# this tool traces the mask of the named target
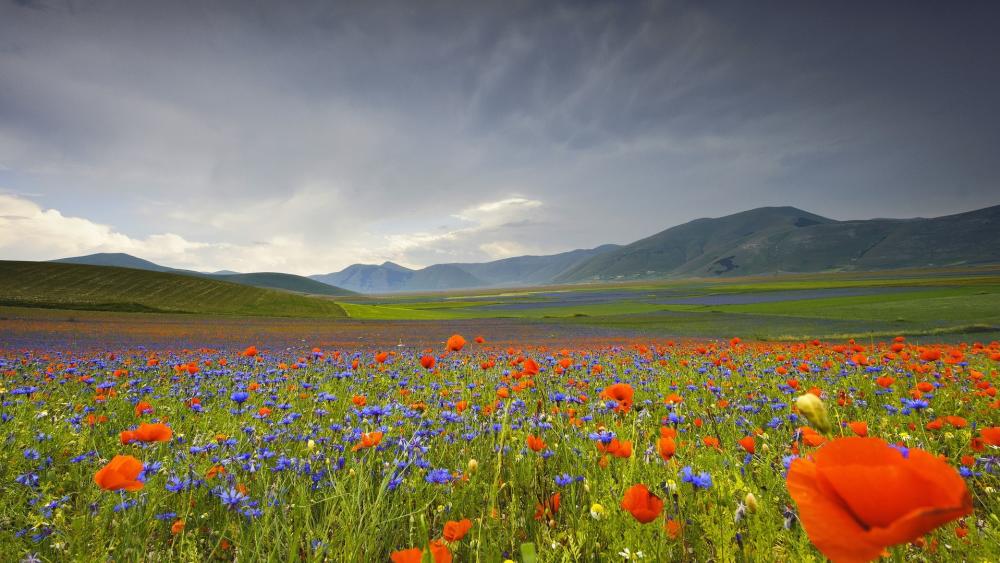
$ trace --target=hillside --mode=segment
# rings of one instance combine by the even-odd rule
[[[719,277],[841,271],[859,271],[1000,263],[1000,205],[974,211],[936,218],[850,220],[841,222],[791,207],[763,207],[717,218],[701,218],[668,229],[625,246],[609,245],[543,256],[521,256],[481,263],[444,263],[413,270],[388,261],[378,265],[354,264],[338,272],[307,277],[278,273],[208,273],[174,270],[125,254],[101,254],[63,259],[55,262],[106,265],[174,273],[298,293],[343,297],[354,292],[374,294],[524,286],[603,281],[694,277]]]
[[[353,295],[354,292],[302,276],[290,274],[271,272],[260,272],[258,273],[206,274],[199,274],[216,280],[263,288],[274,289],[314,295],[337,296]]]
[[[615,250],[620,246],[608,244],[592,249],[581,249],[553,255],[515,257],[483,263],[456,263],[438,264],[415,270],[390,262],[379,265],[354,264],[339,272],[310,276],[314,280],[364,293],[385,293],[419,291],[433,291],[490,287],[543,285],[551,282],[566,271],[591,258]]]
[[[126,253],[96,253],[90,255],[64,258],[49,261],[56,263],[81,264],[99,266],[109,266],[163,272],[167,272],[174,271],[174,269],[157,264],[150,261],[133,256]]]
[[[227,271],[208,273],[167,267],[123,253],[98,253],[89,255],[52,260],[53,263],[60,263],[129,268],[201,277],[245,285],[307,294],[333,296],[342,296],[354,294],[351,291],[302,276],[272,272],[242,273]]]
[[[595,280],[751,275],[793,272],[849,271],[912,267],[927,267],[1000,262],[1000,205],[971,212],[930,219],[885,219],[835,221],[791,207],[760,208],[720,218],[695,220],[590,259],[561,274],[553,281],[566,283]]]
[[[407,282],[412,275],[414,271],[390,262],[385,262],[380,265],[354,264],[341,271],[327,274],[310,276],[313,280],[362,293],[383,293],[400,290]]]
[[[95,310],[198,313],[267,316],[344,317],[344,310],[337,304],[328,300],[181,274],[126,268],[45,262],[0,261],[0,305]]]
[[[549,283],[571,268],[591,258],[618,249],[618,245],[609,244],[592,249],[580,249],[554,255],[542,256],[520,256],[483,263],[460,263],[452,264],[484,282],[487,285],[495,286],[512,285],[541,285]]]

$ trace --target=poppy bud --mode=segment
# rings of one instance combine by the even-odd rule
[[[467,465],[467,471],[469,474],[473,474],[477,472],[479,465],[477,459],[470,459]]]
[[[747,508],[749,512],[753,513],[757,511],[758,507],[758,503],[756,497],[751,493],[747,493],[745,498],[744,503]]]
[[[807,393],[800,396],[796,401],[796,407],[819,432],[824,433],[828,433],[832,430],[825,406],[821,399],[812,393]]]

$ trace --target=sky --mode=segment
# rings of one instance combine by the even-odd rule
[[[1000,4],[993,2],[710,2],[572,1],[428,2],[51,0],[0,0],[0,259],[43,260],[100,252],[125,252],[175,268],[320,274],[387,259],[410,267],[548,253],[637,240],[677,224],[769,205],[791,205],[835,219],[945,215],[1000,204],[1000,63]]]

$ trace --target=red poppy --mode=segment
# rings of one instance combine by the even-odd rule
[[[680,535],[682,530],[682,526],[678,520],[671,519],[666,522],[665,527],[667,534],[670,539],[677,539]]]
[[[454,334],[447,340],[446,345],[446,349],[449,351],[459,351],[466,345],[466,340],[460,335]]]
[[[648,523],[653,521],[661,514],[664,504],[662,500],[657,496],[649,492],[647,488],[644,484],[636,484],[627,490],[621,503],[621,507],[630,512],[635,519],[641,523]]]
[[[364,433],[362,434],[360,442],[356,444],[352,447],[352,451],[355,452],[363,449],[372,448],[380,444],[383,437],[383,432],[377,431],[376,432]]]
[[[929,362],[937,361],[941,358],[941,354],[940,350],[932,349],[928,349],[920,352],[920,358],[922,361]]]
[[[789,492],[799,508],[799,518],[811,541],[826,556],[835,561],[866,561],[876,558],[885,547],[912,541],[943,524],[972,512],[971,497],[964,481],[945,461],[923,450],[912,448],[905,454],[876,438],[849,437],[833,440],[815,452],[813,459],[799,458],[793,461],[786,479]]]
[[[876,379],[877,385],[884,388],[889,388],[894,384],[895,380],[894,378],[886,376],[882,376]]]
[[[632,441],[620,441],[616,438],[606,445],[601,442],[597,442],[597,448],[600,452],[610,454],[616,457],[623,458],[631,457],[633,450]]]
[[[633,403],[634,391],[630,385],[625,383],[616,383],[605,388],[601,393],[602,398],[613,400],[617,402],[616,411],[622,413],[626,413],[630,410]]]
[[[118,490],[137,491],[142,489],[145,485],[137,478],[144,468],[141,461],[129,455],[116,455],[109,463],[95,473],[94,480],[99,487],[105,490]]]
[[[532,435],[528,435],[526,440],[528,447],[532,450],[536,452],[540,452],[546,448],[546,444],[542,438]]]
[[[751,436],[747,436],[739,440],[739,444],[747,453],[751,454],[755,454],[755,439]]]
[[[149,414],[153,413],[153,408],[151,404],[145,401],[141,401],[135,406],[134,411],[135,416],[139,417],[145,414]]]
[[[445,541],[452,542],[461,541],[472,527],[472,523],[468,518],[457,521],[449,521],[444,525],[443,534],[443,538]]]
[[[673,438],[667,437],[662,437],[658,439],[657,444],[658,453],[664,461],[668,461],[676,454],[676,444]]]
[[[1000,427],[988,427],[980,430],[980,434],[982,439],[986,444],[994,446],[1000,446]]]
[[[948,415],[944,417],[948,424],[956,428],[964,428],[968,426],[968,421],[964,418],[957,416]]]
[[[534,520],[539,520],[545,517],[554,518],[558,511],[560,506],[561,496],[559,492],[556,492],[546,501],[544,506],[541,504],[536,504],[536,510],[534,516]]]
[[[433,356],[429,355],[425,355],[420,358],[420,363],[422,367],[428,370],[433,368],[436,364],[436,360]]]
[[[120,440],[122,444],[127,444],[134,441],[149,442],[164,442],[169,441],[172,437],[172,430],[166,425],[161,423],[149,424],[143,423],[135,431],[124,431],[120,433]]]
[[[848,426],[855,435],[861,437],[866,437],[868,434],[868,427],[866,422],[862,421],[854,421],[848,423]]]
[[[395,551],[390,556],[392,563],[422,563],[425,550],[418,548],[411,548],[405,550]],[[434,562],[435,563],[451,563],[452,559],[452,555],[449,549],[443,543],[438,540],[430,541],[429,550]]]

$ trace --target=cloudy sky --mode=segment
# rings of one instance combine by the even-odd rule
[[[836,219],[943,215],[1000,203],[1000,63],[1000,4],[993,2],[731,2],[444,2],[0,0],[0,259],[48,259],[97,252],[128,252],[166,265],[204,270],[331,272],[355,262],[395,261],[410,266],[556,252],[614,242],[625,243],[697,217],[717,216],[765,205],[792,205]]]

